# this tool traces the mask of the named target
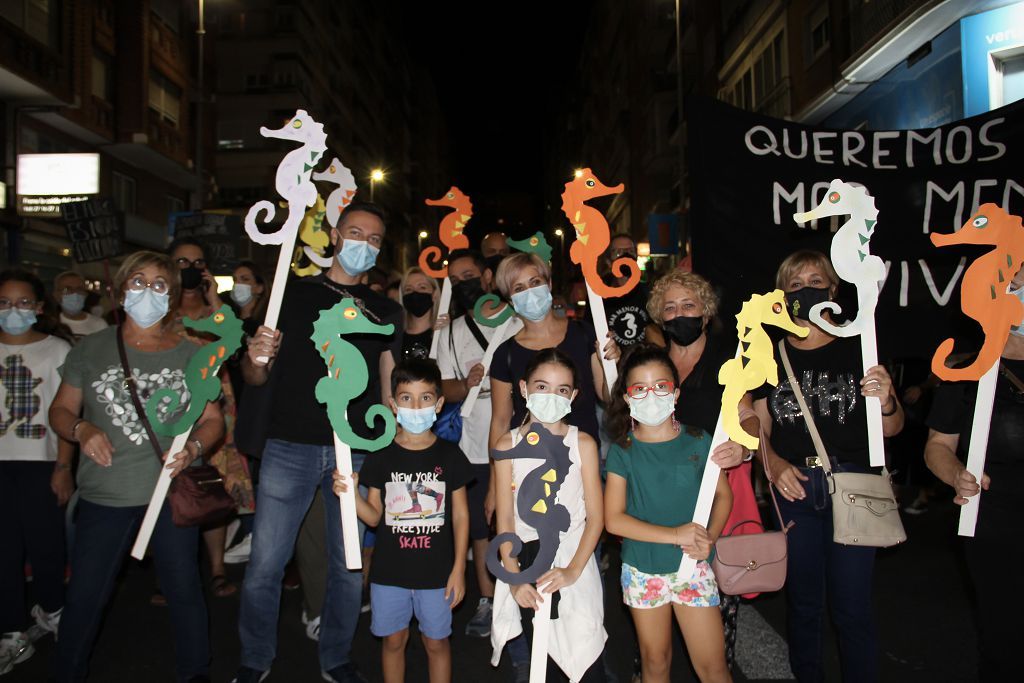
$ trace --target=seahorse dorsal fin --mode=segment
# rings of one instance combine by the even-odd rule
[[[586,245],[589,239],[589,235],[583,234],[578,234],[577,237],[579,241],[585,245]]]
[[[470,220],[471,216],[463,214],[460,214],[460,219],[462,222],[464,224]]]
[[[859,250],[857,251],[858,255],[860,259],[860,261],[864,261],[866,257],[865,253]]]
[[[742,354],[740,358],[741,362],[741,365],[744,369],[750,360],[747,356],[742,356]]]
[[[531,509],[534,513],[535,512],[542,514],[546,514],[547,510],[547,505],[543,499],[537,501]]]
[[[746,337],[751,333],[752,329],[751,327],[745,325],[744,329],[743,336]]]
[[[554,483],[557,479],[557,474],[555,469],[551,468],[545,473],[541,476],[541,480],[547,482]]]
[[[872,231],[877,221],[876,220],[866,219],[865,221],[865,225],[869,233]]]
[[[550,497],[551,493],[551,491],[550,484],[545,482],[544,486],[545,492],[545,497]]]
[[[742,341],[740,343],[742,350],[743,353],[745,354],[748,350],[751,344],[750,342]]]
[[[858,233],[858,237],[862,245],[863,245],[869,242],[870,238],[870,237],[862,235],[863,234]]]

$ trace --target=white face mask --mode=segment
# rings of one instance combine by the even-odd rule
[[[237,283],[233,285],[231,293],[232,300],[239,306],[244,306],[250,302],[253,298],[252,287],[251,285],[242,283]]]
[[[671,394],[660,396],[653,391],[648,391],[647,395],[642,398],[628,398],[631,417],[641,424],[652,427],[662,424],[675,412],[675,395]]]
[[[543,393],[534,393],[528,395],[526,399],[527,410],[539,421],[545,424],[555,424],[571,412],[571,399],[557,394]]]

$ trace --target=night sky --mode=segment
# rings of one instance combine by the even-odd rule
[[[501,228],[512,234],[531,234],[540,225],[517,227],[517,219],[540,222],[545,202],[557,204],[561,187],[545,187],[545,139],[563,110],[563,95],[577,70],[591,1],[575,0],[571,2],[496,2],[408,3],[401,13],[403,29],[410,51],[431,72],[445,118],[452,155],[453,182],[473,198],[475,214],[471,234],[496,227],[497,219],[503,217],[508,224]]]

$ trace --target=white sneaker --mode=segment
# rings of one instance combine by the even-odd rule
[[[303,610],[301,617],[302,624],[305,625],[305,633],[309,639],[317,642],[319,641],[320,617],[310,620],[305,610]]]
[[[31,615],[39,629],[47,633],[52,633],[56,642],[58,634],[58,630],[63,608],[59,609],[52,613],[48,613],[37,603],[31,610]]]
[[[244,563],[249,560],[251,549],[252,533],[246,535],[243,539],[233,546],[225,551],[224,560],[225,564],[235,564]]]
[[[24,662],[34,654],[35,650],[27,634],[22,632],[4,632],[0,638],[0,675],[8,673],[13,669],[15,664]]]

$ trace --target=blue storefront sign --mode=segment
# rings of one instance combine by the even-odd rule
[[[648,237],[650,244],[650,254],[655,255],[663,255],[679,253],[679,216],[675,214],[648,214]]]
[[[965,117],[984,113],[1024,97],[1024,15],[1024,1],[971,16],[961,19],[961,49],[964,92],[963,96]]]

